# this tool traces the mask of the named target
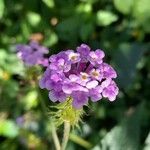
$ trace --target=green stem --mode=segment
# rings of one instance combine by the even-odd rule
[[[70,128],[70,122],[66,121],[64,123],[64,133],[61,147],[61,150],[65,150],[68,142],[70,131],[71,126]]]
[[[51,124],[52,130],[52,136],[56,150],[60,150],[60,144],[57,134],[56,129],[54,124],[53,123]],[[47,115],[46,106],[42,98],[39,88],[37,88],[39,98],[41,107],[43,113],[45,118],[47,119]]]
[[[91,149],[92,148],[92,144],[80,137],[79,136],[72,133],[71,135],[70,133],[69,139],[74,142],[83,147],[87,149]]]
[[[52,136],[56,150],[61,150],[60,145],[60,144],[57,134],[56,129],[53,123],[52,124]]]

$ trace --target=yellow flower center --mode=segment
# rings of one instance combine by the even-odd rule
[[[87,79],[87,76],[86,75],[82,75],[82,79],[85,80]]]
[[[95,77],[98,77],[99,76],[99,72],[95,71],[93,73],[92,71],[92,75]]]
[[[75,61],[77,57],[77,55],[76,57],[75,55],[71,57],[71,60]]]

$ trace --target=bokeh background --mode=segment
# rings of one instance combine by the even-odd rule
[[[48,114],[50,105],[54,105],[48,98],[46,90],[39,90],[37,80],[42,72],[42,68],[28,70],[16,56],[15,49],[15,45],[19,43],[27,43],[32,39],[39,41],[50,49],[49,55],[60,51],[67,48],[74,49],[82,43],[89,44],[93,49],[100,48],[104,50],[106,54],[106,61],[110,63],[118,72],[118,78],[116,81],[120,89],[120,93],[116,101],[112,103],[104,99],[96,103],[90,103],[90,107],[85,109],[87,113],[83,118],[83,122],[80,125],[80,129],[74,129],[71,134],[67,150],[83,150],[87,149],[98,150],[150,150],[150,58],[150,4],[150,0],[0,0],[0,150],[53,150],[54,147],[51,135],[51,130],[50,117]],[[61,139],[62,127],[59,128],[58,133]]]

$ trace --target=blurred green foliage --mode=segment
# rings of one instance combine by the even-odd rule
[[[92,149],[93,150],[150,150],[150,59],[150,45],[149,41],[150,37],[150,0],[57,0],[0,0],[0,150],[34,149],[39,150],[54,149],[51,133],[51,126],[48,114],[49,105],[55,105],[47,98],[47,92],[38,88],[38,80],[39,76],[42,72],[41,68],[32,68],[28,70],[17,57],[15,53],[15,45],[18,43],[27,43],[29,39],[38,38],[42,39],[42,44],[50,48],[50,55],[68,48],[74,48],[82,43],[88,43],[93,49],[100,48],[106,52],[107,60],[114,66],[118,73],[118,77],[117,82],[120,89],[120,93],[116,101],[112,103],[106,100],[102,100],[96,103],[91,103],[89,108],[86,110],[88,115],[83,118],[84,123],[81,123],[81,130],[74,129],[70,137],[70,141],[68,146],[68,150]],[[63,133],[60,128],[59,134]]]

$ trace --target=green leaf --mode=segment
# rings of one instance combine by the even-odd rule
[[[44,43],[45,46],[49,47],[57,43],[58,41],[58,37],[56,33],[52,31],[49,31],[49,29],[46,33],[45,38],[46,36]]]
[[[145,146],[143,150],[149,150],[150,148],[150,131],[147,137],[145,142]]]
[[[140,144],[139,139],[140,141],[140,129],[141,115],[144,107],[143,103],[136,108],[137,109],[131,108],[133,110],[129,110],[129,112],[126,117],[122,122],[121,124],[115,127],[109,132],[106,135],[101,141],[101,146],[99,146],[97,145],[93,150],[128,150],[138,150],[140,145],[138,144]]]
[[[107,26],[114,22],[118,20],[118,16],[111,12],[103,10],[101,10],[97,12],[97,17],[96,15],[97,19],[97,24],[101,26]]]
[[[19,86],[17,82],[13,80],[8,80],[4,82],[4,85],[3,94],[5,97],[4,101],[5,100],[8,98],[11,99],[9,98],[14,98],[17,94],[19,90]]]
[[[80,13],[82,12],[89,13],[92,11],[92,5],[89,3],[82,3],[78,5],[76,9],[77,12]]]
[[[145,51],[145,46],[137,43],[123,43],[121,44],[120,44],[118,49],[119,49],[117,53],[114,57],[113,59],[115,63],[115,67],[118,73],[118,83],[119,83],[121,87],[126,88],[131,84],[135,76],[136,70],[137,65],[140,60],[140,59]]]
[[[19,133],[19,129],[17,125],[11,120],[0,120],[0,135],[6,136],[7,137],[12,138],[16,137]]]
[[[22,35],[27,39],[28,39],[31,33],[31,29],[25,20],[24,19],[21,23],[21,25]]]
[[[44,4],[50,8],[53,8],[55,5],[54,0],[41,0],[44,2],[42,3],[46,3]]]
[[[61,22],[57,25],[57,29],[58,33],[60,39],[67,41],[73,42],[74,40],[74,43],[77,39],[78,33],[78,29],[79,25],[81,22],[81,18],[79,18],[75,16],[73,17],[67,18],[67,19]]]
[[[33,90],[28,93],[27,94],[25,97],[23,102],[25,103],[25,108],[28,110],[37,106],[38,104],[38,95],[37,91]]]
[[[0,0],[0,20],[3,16],[5,7],[4,0]]]
[[[40,22],[41,21],[41,17],[38,13],[32,12],[28,12],[27,15],[28,22],[33,26],[37,26]]]
[[[114,4],[114,5],[118,11],[124,14],[129,14],[131,12],[134,2],[134,0],[113,0]]]
[[[148,0],[137,0],[135,4],[134,11],[134,16],[138,18],[142,18],[140,19],[150,17],[150,12],[149,14],[150,10],[150,1]]]
[[[80,36],[83,41],[86,41],[90,36],[91,38],[92,33],[94,29],[94,27],[92,23],[86,23],[82,25],[80,31]]]
[[[24,67],[22,62],[18,59],[16,54],[11,54],[5,51],[7,50],[3,49],[0,49],[0,67],[5,71],[11,74],[15,74],[24,75]]]
[[[6,59],[8,55],[5,49],[1,49],[0,47],[0,66],[4,65],[5,63],[5,59]]]
[[[11,54],[13,55],[9,54],[9,60],[7,57],[7,63],[5,65],[6,69],[5,67],[5,70],[12,74],[15,74],[24,75],[24,70],[25,72],[23,64],[21,60],[18,59],[20,58],[17,58],[16,54]]]
[[[148,0],[137,0],[135,4],[133,12],[133,16],[134,16],[138,24],[143,26],[146,31],[150,32],[150,27],[149,29],[150,23],[150,1]]]

